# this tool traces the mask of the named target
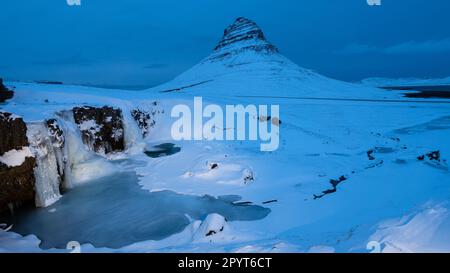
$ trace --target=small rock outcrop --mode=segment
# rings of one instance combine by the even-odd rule
[[[3,79],[0,78],[0,103],[12,98],[14,96],[14,92],[5,87],[3,83]]]
[[[0,154],[2,154],[13,149],[17,150],[29,145],[26,134],[27,128],[25,123],[22,118],[16,116],[10,113],[0,111]]]
[[[99,108],[87,106],[83,107],[77,107],[73,108],[73,113],[75,122],[81,130],[83,142],[93,150],[93,151],[106,154],[118,151],[123,151],[125,147],[124,134],[124,129],[121,110],[106,106]]]
[[[151,117],[155,114],[148,111],[137,109],[132,109],[131,114],[134,119],[137,123],[141,131],[143,137],[147,136],[149,132],[151,127],[155,126],[155,121]]]
[[[28,149],[27,128],[23,119],[6,112],[0,112],[0,158],[3,158],[3,163],[0,159],[0,213],[4,212],[21,203],[30,203],[34,202],[35,194],[34,185],[35,179],[33,170],[36,164],[34,157],[29,156],[25,156],[19,152],[24,149]],[[21,159],[10,159],[14,161],[20,161],[16,164],[8,165],[6,161],[7,157],[24,157]]]

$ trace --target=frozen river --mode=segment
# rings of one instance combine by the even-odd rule
[[[217,213],[223,215],[228,221],[246,221],[262,219],[270,213],[270,209],[252,205],[242,205],[232,204],[233,198],[216,198],[209,196],[202,197],[178,194],[170,191],[150,192],[141,189],[138,183],[138,178],[134,172],[127,171],[114,174],[76,187],[68,192],[57,202],[50,207],[34,209],[23,209],[16,211],[14,217],[5,220],[10,224],[14,224],[13,231],[24,235],[33,234],[42,240],[40,247],[44,249],[53,248],[65,248],[69,241],[77,241],[82,244],[90,243],[97,247],[119,248],[137,242],[148,240],[161,240],[173,234],[181,232],[190,222],[190,218],[197,220],[203,220],[209,213]]]

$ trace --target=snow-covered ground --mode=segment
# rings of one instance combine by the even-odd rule
[[[133,138],[125,152],[102,157],[102,164],[123,159],[139,161],[140,165],[130,166],[139,176],[139,185],[145,190],[153,192],[168,190],[187,195],[240,196],[242,201],[269,208],[271,212],[263,219],[251,221],[225,221],[221,215],[211,214],[204,219],[195,219],[181,232],[157,241],[142,241],[117,249],[97,248],[91,244],[82,245],[81,250],[87,252],[317,252],[367,252],[376,251],[397,252],[450,251],[450,220],[449,216],[450,176],[447,160],[450,154],[450,103],[431,99],[404,100],[399,93],[333,80],[299,67],[276,52],[256,52],[246,44],[236,43],[220,48],[193,68],[170,82],[148,90],[140,91],[110,90],[84,87],[22,83],[6,83],[15,87],[15,97],[0,108],[23,117],[28,122],[53,117],[55,112],[81,105],[120,107],[124,112],[135,107],[151,111],[156,109],[155,125],[144,139]],[[204,104],[211,103],[222,105],[231,104],[280,105],[280,148],[272,152],[260,152],[259,142],[243,141],[174,141],[169,133],[174,120],[170,116],[171,108],[179,103],[192,104],[194,96],[203,96]],[[23,237],[13,232],[0,232],[0,252],[41,251],[38,237],[31,235]],[[182,150],[170,156],[154,158],[143,155],[142,150],[163,143],[173,143]],[[98,175],[98,161],[80,162],[84,179],[88,183],[92,175]],[[426,154],[439,150],[439,160]],[[66,252],[65,249],[51,249],[45,251]],[[216,232],[205,237],[205,230]]]

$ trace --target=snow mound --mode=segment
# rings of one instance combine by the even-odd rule
[[[8,166],[9,167],[16,167],[22,165],[27,157],[33,157],[33,156],[29,147],[22,147],[22,149],[18,150],[14,149],[7,152],[0,156],[0,162]]]
[[[193,237],[193,241],[208,241],[214,239],[218,239],[226,229],[229,229],[226,219],[221,215],[215,213],[209,214],[206,218],[200,225],[195,233]]]
[[[429,252],[446,252],[450,251],[450,235],[447,230],[450,226],[450,214],[448,208],[444,205],[435,205],[415,213],[404,216],[400,218],[386,221],[380,224],[376,232],[372,235],[370,239],[380,243],[382,247],[381,251],[389,253],[394,252],[412,253]]]

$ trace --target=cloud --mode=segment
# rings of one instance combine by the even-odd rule
[[[384,47],[379,47],[371,45],[363,44],[351,44],[337,51],[340,54],[347,54],[347,55],[375,53],[384,54],[430,54],[439,53],[450,52],[450,37],[442,40],[431,40],[418,42],[416,41],[410,41],[390,46]]]

